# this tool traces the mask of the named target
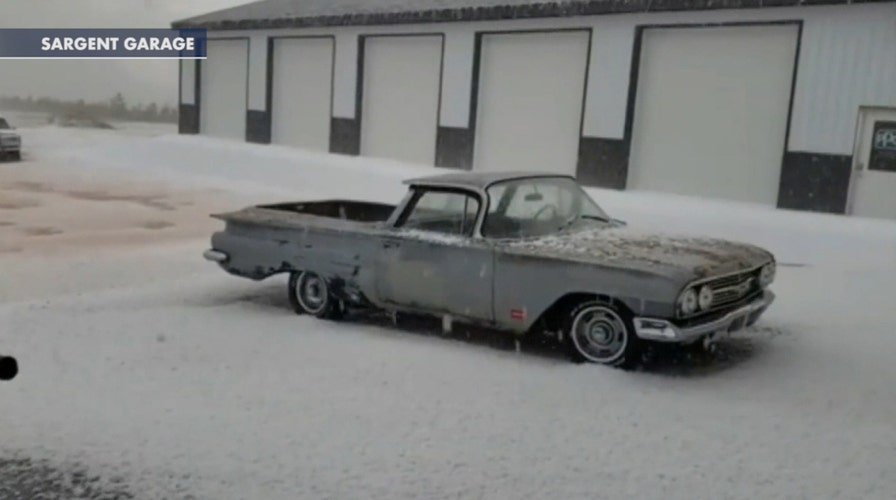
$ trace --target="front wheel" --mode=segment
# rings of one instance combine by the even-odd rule
[[[567,318],[564,330],[567,348],[571,359],[577,362],[588,362],[630,369],[640,361],[642,350],[642,341],[635,335],[630,314],[626,311],[605,302],[594,300],[582,303],[572,309]]]
[[[345,312],[345,306],[343,302],[333,295],[326,280],[317,274],[309,271],[291,273],[288,285],[288,296],[293,310],[298,314],[307,314],[324,319],[341,319]]]

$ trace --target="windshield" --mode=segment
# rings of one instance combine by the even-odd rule
[[[486,190],[490,201],[489,209],[483,224],[482,232],[484,236],[496,238],[521,238],[551,234],[567,228],[580,221],[592,221],[607,222],[610,218],[571,177],[533,177],[495,183]]]

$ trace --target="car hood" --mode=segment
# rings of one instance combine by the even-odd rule
[[[650,272],[684,280],[698,279],[755,268],[774,259],[771,253],[754,245],[718,239],[650,233],[641,233],[629,228],[601,228],[567,232],[538,238],[507,242],[505,248],[508,253],[534,257],[567,260],[582,263]]]

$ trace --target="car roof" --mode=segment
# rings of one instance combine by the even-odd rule
[[[404,181],[404,184],[415,186],[458,187],[479,190],[483,190],[496,183],[511,180],[548,177],[555,178],[569,178],[575,180],[573,176],[547,172],[531,171],[478,172],[470,172],[467,171],[408,179]]]

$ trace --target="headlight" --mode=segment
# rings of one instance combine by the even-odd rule
[[[698,293],[692,288],[688,288],[681,296],[679,300],[679,306],[682,313],[689,315],[697,311],[698,305]]]
[[[763,288],[766,287],[773,282],[776,272],[776,264],[772,262],[762,267],[759,278],[760,284]]]
[[[704,285],[700,290],[698,294],[698,305],[701,310],[708,310],[712,305],[713,300],[714,296],[711,287]]]

